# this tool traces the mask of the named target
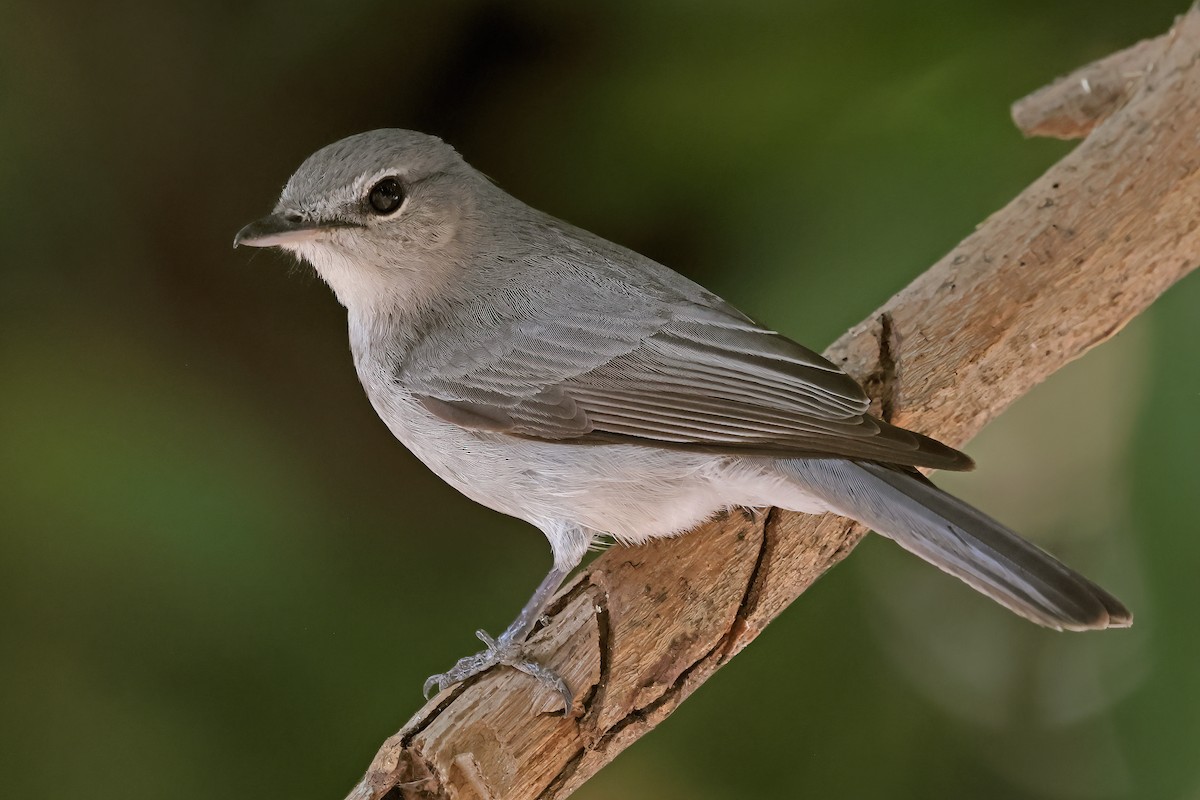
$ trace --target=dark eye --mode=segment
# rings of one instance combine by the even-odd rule
[[[395,178],[389,177],[381,180],[372,187],[368,196],[368,202],[374,212],[381,215],[390,214],[400,207],[404,199],[404,192],[401,183]]]

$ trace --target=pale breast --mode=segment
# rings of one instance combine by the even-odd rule
[[[726,507],[779,505],[801,511],[826,510],[774,468],[771,459],[729,457],[629,444],[589,444],[543,441],[463,428],[434,416],[393,379],[388,367],[369,357],[356,357],[357,370],[372,404],[392,433],[437,475],[477,503],[529,522],[546,532],[566,522],[631,544],[686,531]]]

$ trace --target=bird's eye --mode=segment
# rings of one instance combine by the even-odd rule
[[[368,196],[368,202],[374,213],[381,215],[389,214],[397,210],[404,201],[404,193],[402,185],[396,178],[389,177],[381,180],[372,187]]]

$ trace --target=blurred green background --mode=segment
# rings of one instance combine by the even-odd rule
[[[535,530],[475,506],[430,475],[382,427],[360,391],[348,355],[342,309],[311,273],[272,253],[230,250],[234,231],[271,208],[283,181],[307,154],[334,139],[376,126],[403,126],[440,134],[517,197],[674,266],[774,327],[820,349],[908,282],[1072,147],[1022,139],[1008,120],[1008,103],[1065,71],[1168,28],[1182,0],[683,3],[314,2],[6,3],[0,6],[0,264],[0,795],[27,798],[342,798],[381,743],[419,706],[421,680],[475,648],[474,628],[502,629],[549,566],[548,546]],[[1095,577],[1137,611],[1135,628],[1101,635],[1056,635],[1022,622],[881,540],[869,539],[667,722],[579,791],[579,798],[1200,798],[1200,632],[1197,624],[1200,277],[1192,275],[1119,336],[1041,386],[971,444],[981,469],[944,482]]]

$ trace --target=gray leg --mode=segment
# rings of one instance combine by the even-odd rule
[[[448,672],[431,676],[426,681],[423,688],[426,698],[435,686],[443,690],[497,665],[507,665],[526,673],[543,685],[557,692],[563,698],[567,711],[572,707],[573,696],[565,682],[552,670],[528,657],[524,651],[527,637],[545,610],[551,599],[570,571],[556,566],[546,576],[510,626],[496,640],[480,629],[475,635],[488,646],[483,652],[460,659]]]

